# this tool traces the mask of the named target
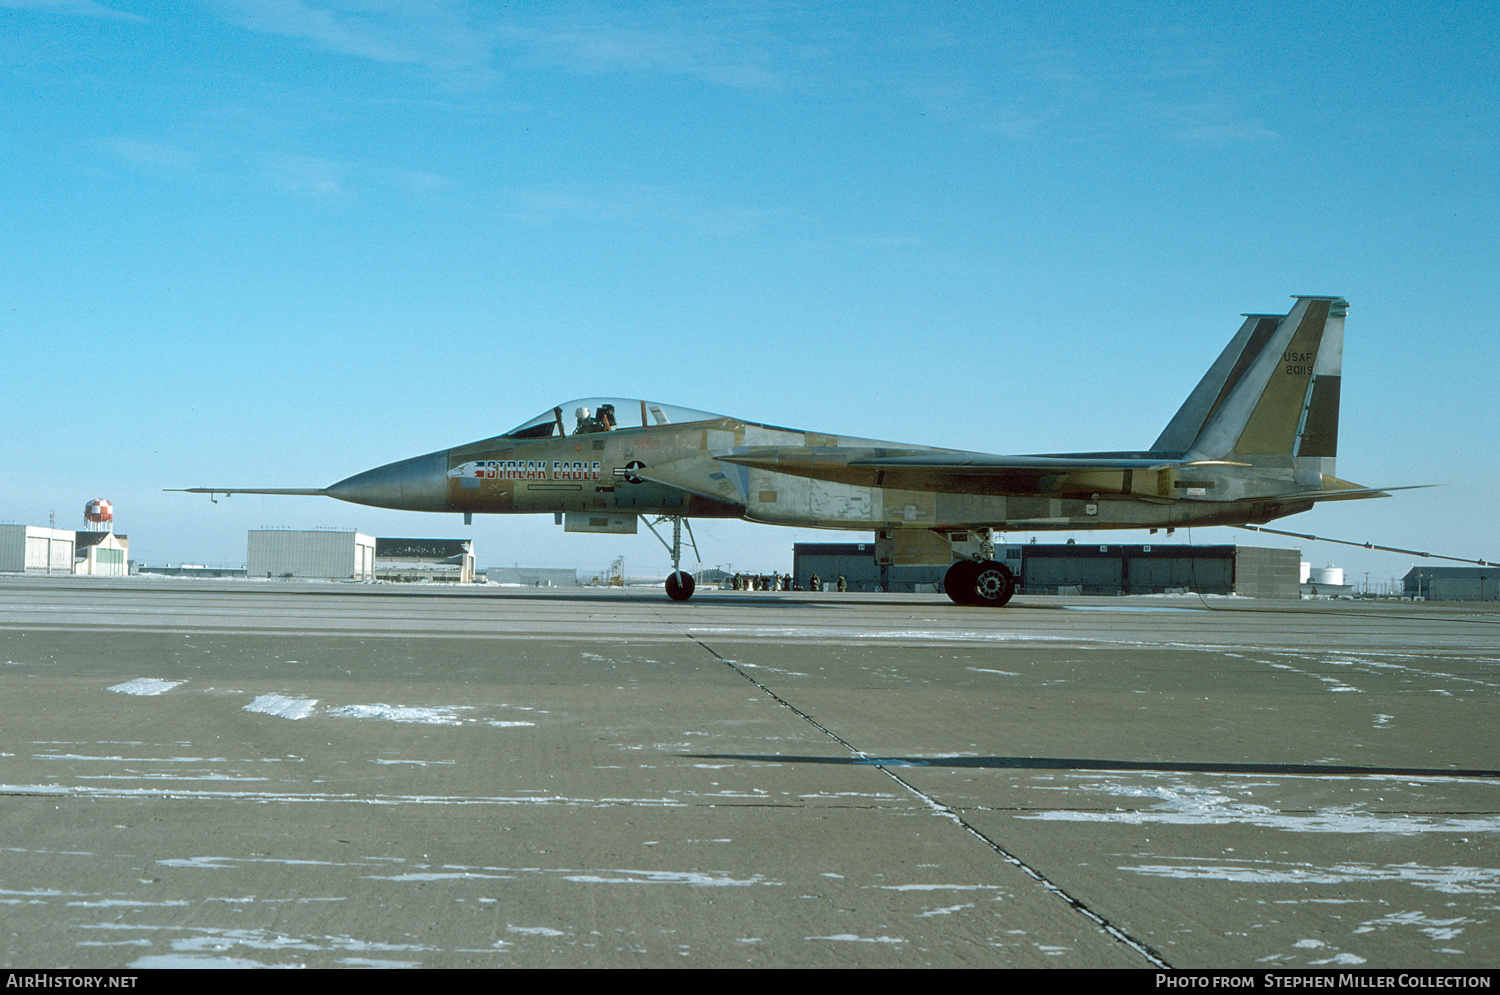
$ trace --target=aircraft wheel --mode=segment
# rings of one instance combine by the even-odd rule
[[[1015,581],[1013,573],[1003,564],[993,561],[987,561],[978,564],[973,589],[973,600],[969,603],[990,607],[1002,607],[1010,601],[1015,591]]]
[[[690,598],[695,589],[695,582],[692,576],[686,572],[678,571],[668,576],[665,583],[666,592],[673,601],[685,601]]]
[[[955,604],[968,605],[977,603],[975,586],[979,571],[979,563],[967,560],[961,560],[952,564],[945,575],[943,584],[945,593]]]

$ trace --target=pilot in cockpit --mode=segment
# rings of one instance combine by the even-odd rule
[[[579,407],[575,412],[577,423],[574,434],[584,434],[604,432],[610,431],[616,424],[613,404],[604,404],[599,406],[596,413],[591,413],[589,407]]]

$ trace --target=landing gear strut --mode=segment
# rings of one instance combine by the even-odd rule
[[[669,552],[672,558],[673,571],[664,582],[667,596],[674,601],[685,601],[691,597],[695,589],[695,581],[691,574],[680,570],[680,562],[682,546],[682,529],[686,525],[689,544],[701,565],[701,561],[689,523],[681,516],[663,516],[654,522],[647,521],[647,526]],[[657,532],[655,526],[667,520],[669,517],[673,525],[673,538],[670,546]]]

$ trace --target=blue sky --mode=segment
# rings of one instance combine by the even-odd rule
[[[622,553],[632,574],[665,571],[655,539],[564,535],[549,518],[419,516],[307,498],[206,498],[161,492],[180,485],[321,486],[378,464],[495,434],[567,398],[635,395],[780,424],[998,453],[1133,448],[1149,444],[1248,311],[1284,311],[1294,293],[1339,293],[1349,299],[1339,475],[1370,485],[1446,484],[1284,519],[1286,529],[1469,556],[1500,557],[1496,315],[1500,313],[1500,16],[1492,5],[1015,3],[995,7],[901,3],[506,4],[281,0],[157,4],[0,0],[0,135],[5,174],[0,190],[0,340],[8,369],[0,412],[0,520],[78,528],[86,499],[108,497],[139,561],[242,563],[250,527],[350,527],[378,535],[473,535],[481,563],[601,567]],[[840,540],[844,535],[705,521],[696,529],[705,563],[787,570],[792,541]],[[1411,558],[1308,545],[1303,558],[1382,578],[1406,572]],[[1196,542],[1262,541],[1218,528],[1194,532]],[[1139,541],[1139,534],[1079,535],[1080,541]]]

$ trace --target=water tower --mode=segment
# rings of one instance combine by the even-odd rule
[[[113,515],[111,502],[102,498],[92,500],[87,503],[84,510],[85,524],[85,531],[96,532],[113,532]]]

